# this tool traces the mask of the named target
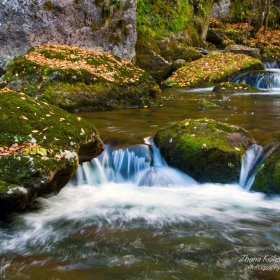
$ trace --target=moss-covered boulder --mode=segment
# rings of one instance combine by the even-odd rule
[[[245,151],[252,143],[253,139],[250,133],[242,128],[208,119],[199,119],[195,120],[189,119],[182,121],[166,127],[158,131],[154,137],[154,142],[159,148],[162,155],[168,164],[185,172],[199,182],[229,183],[238,182],[239,179],[242,157]]]
[[[163,83],[165,86],[179,88],[190,88],[209,87],[228,80],[229,77],[234,73],[238,71],[245,70],[253,70],[251,69],[259,70],[264,69],[262,62],[258,59],[247,56],[243,54],[236,54],[225,52],[226,53],[209,54],[199,59],[189,63],[186,66],[179,69],[170,77]]]
[[[264,192],[270,194],[280,194],[280,144],[278,144],[276,148],[274,150],[267,158],[260,168],[256,175],[254,182],[251,188],[251,190],[255,191]]]
[[[160,89],[154,80],[148,73],[125,60],[119,58],[110,53],[96,51],[62,45],[47,45],[33,48],[26,54],[17,57],[8,64],[7,71],[3,78],[9,88],[26,94],[39,100],[43,100],[51,104],[55,104],[64,109],[71,112],[76,111],[85,111],[94,110],[156,106],[162,105],[162,97]]]
[[[59,108],[29,97],[25,94],[5,89],[0,91],[0,110],[1,114],[0,123],[0,215],[4,213],[8,213],[13,210],[25,208],[29,205],[39,196],[47,197],[57,193],[64,187],[76,171],[79,161],[91,160],[103,151],[104,145],[100,138],[94,125]]]
[[[242,92],[260,92],[261,90],[253,86],[246,84],[242,84],[230,82],[224,82],[217,85],[213,88],[213,92],[220,93],[225,93]]]

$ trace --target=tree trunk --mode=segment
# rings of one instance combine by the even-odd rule
[[[253,6],[251,11],[250,16],[247,23],[246,36],[246,40],[248,36],[248,35],[252,20],[253,14],[255,10],[256,6],[258,0],[254,0]]]
[[[265,16],[265,22],[264,29],[264,33],[265,35],[267,30],[268,24],[268,20],[270,9],[271,4],[270,2],[272,1],[268,0],[267,4],[267,8]]]
[[[261,0],[261,5],[259,11],[259,18],[255,26],[251,32],[251,36],[254,37],[255,37],[257,33],[263,25],[263,24],[265,17],[265,9],[267,4],[267,0]]]

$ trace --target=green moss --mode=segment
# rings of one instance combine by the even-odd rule
[[[222,183],[237,182],[240,170],[242,157],[245,151],[252,142],[252,138],[249,132],[239,127],[217,122],[207,119],[202,119],[198,120],[185,120],[162,129],[158,131],[154,138],[156,144],[160,150],[167,163],[183,171],[200,182],[217,182]]]
[[[12,91],[1,92],[0,96],[1,105],[0,110],[2,117],[0,120],[0,146],[9,146],[16,142],[21,143],[25,141],[29,141],[33,138],[35,138],[38,144],[48,149],[52,149],[55,147],[59,149],[68,149],[73,150],[77,147],[78,143],[84,139],[85,135],[81,135],[81,128],[83,128],[87,136],[97,132],[96,128],[91,124],[83,120],[78,121],[76,117],[56,107],[40,101],[32,99],[26,95],[17,93]],[[65,119],[65,121],[61,121],[61,119]],[[71,142],[76,144],[72,145]]]
[[[199,103],[205,107],[217,107],[220,105],[215,104],[217,103],[204,101],[203,102]]]
[[[193,15],[196,11],[197,3],[190,3],[188,0],[168,2],[159,0],[157,1],[141,0],[137,2],[137,28],[138,34],[146,34],[153,37],[162,38],[168,36],[170,32],[176,33],[180,31],[187,30],[194,28],[194,24]],[[204,7],[208,12],[210,4],[210,1],[202,1]],[[200,15],[204,17],[204,14]]]
[[[280,145],[278,144],[275,148],[273,152],[268,157],[260,168],[256,175],[254,182],[251,188],[251,190],[255,191],[264,192],[270,194],[280,194]]]

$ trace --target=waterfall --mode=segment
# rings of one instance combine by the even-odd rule
[[[274,144],[270,144],[264,147],[255,144],[250,147],[243,156],[241,170],[239,184],[242,187],[247,190],[251,190],[250,189],[254,181],[255,176],[259,168],[266,158],[267,158],[268,154],[272,152],[275,146]]]
[[[280,88],[280,70],[275,69],[275,70],[270,69],[272,70],[255,71],[251,71],[243,73],[241,73],[231,79],[230,82],[245,84],[246,84],[257,87],[257,88],[265,90],[279,90]]]
[[[110,146],[106,146],[105,151],[98,157],[89,162],[80,164],[75,176],[71,180],[70,185],[75,186],[84,184],[93,185],[97,185],[112,182],[118,183],[127,182],[132,182],[138,186],[168,186],[192,184],[196,183],[196,181],[186,174],[174,168],[168,166],[162,157],[158,148],[154,144],[152,138],[145,138],[146,145],[139,145],[123,149],[111,150]]]
[[[109,145],[107,145],[104,152],[98,157],[93,159],[91,162],[87,162],[80,164],[76,173],[72,179],[70,185],[78,186],[83,184],[96,185],[109,182],[123,182],[131,180],[135,175],[142,170],[146,169],[150,167],[151,161],[151,157],[149,147],[146,145],[137,145],[137,146],[124,149],[119,149],[112,151]]]
[[[112,182],[117,183],[124,183],[129,182],[139,186],[145,186],[154,187],[159,186],[163,187],[176,186],[188,186],[198,184],[195,180],[188,175],[177,169],[168,166],[161,155],[159,150],[155,145],[152,138],[145,138],[145,145],[138,145],[123,149],[111,150],[110,146],[106,146],[105,151],[98,157],[89,162],[81,163],[76,173],[69,184],[70,186],[89,185],[96,186]],[[269,153],[273,151],[275,144],[271,144],[264,147],[255,144],[250,147],[243,156],[239,182],[239,185],[246,190],[250,190],[257,172],[259,168],[266,158]]]
[[[271,60],[267,61],[263,61],[263,63],[265,67],[265,69],[280,69],[280,61],[276,60]]]

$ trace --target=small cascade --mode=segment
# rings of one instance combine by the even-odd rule
[[[263,63],[265,67],[265,69],[280,69],[280,61],[276,60],[271,60],[267,61],[263,61]]]
[[[255,176],[261,165],[264,161],[268,155],[268,154],[272,152],[275,146],[274,144],[271,144],[264,147],[257,145],[253,145],[248,149],[244,155],[242,160],[242,164],[240,176],[239,185],[243,188],[249,191],[254,181]]]
[[[152,166],[146,170],[139,173],[135,178],[135,183],[139,186],[171,186],[180,185],[182,186],[194,184],[197,182],[193,178],[177,169],[168,166],[163,158],[160,153],[159,149],[155,145],[152,138],[150,137],[144,139],[146,144],[150,146],[152,151]]]
[[[108,145],[104,152],[99,157],[94,159],[90,162],[87,162],[80,165],[75,175],[72,179],[69,185],[76,186],[85,184],[92,185],[98,185],[111,182],[120,183],[131,182],[139,186],[169,186],[180,185],[182,186],[196,183],[196,181],[184,173],[174,168],[169,167],[161,156],[158,148],[154,144],[152,138],[146,138],[145,141],[146,145],[139,145],[124,149],[120,149],[112,151]]]
[[[231,79],[230,82],[245,84],[246,84],[257,87],[257,88],[265,90],[279,90],[280,88],[280,70],[275,69],[275,70],[250,71],[249,72],[241,73]]]
[[[149,147],[145,145],[140,145],[125,149],[120,149],[113,151],[111,150],[110,146],[106,146],[105,151],[98,157],[94,159],[90,162],[86,162],[80,165],[75,175],[71,180],[70,185],[76,186],[84,184],[94,185],[98,185],[103,183],[112,182],[123,182],[131,180],[135,175],[137,173],[141,171],[150,167],[151,161],[151,157]]]

